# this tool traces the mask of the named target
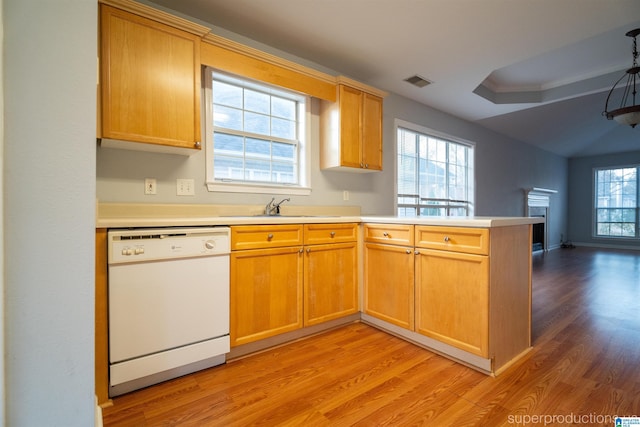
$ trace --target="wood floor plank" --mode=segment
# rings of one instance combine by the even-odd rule
[[[500,426],[534,424],[531,417],[570,416],[582,417],[580,425],[608,425],[585,422],[591,419],[607,420],[616,415],[640,415],[640,297],[640,252],[578,248],[533,255],[532,350],[497,378],[490,377],[362,323],[352,324],[233,361],[229,363],[115,398],[113,406],[103,409],[105,427],[192,426],[398,426],[413,425]]]

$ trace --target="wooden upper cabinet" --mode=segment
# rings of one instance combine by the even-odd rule
[[[338,83],[337,88],[337,102],[321,101],[321,154],[320,165],[322,169],[341,169],[362,172],[377,171],[382,170],[382,105],[384,93],[376,90],[368,91],[362,89],[355,84]],[[342,78],[338,82],[346,80]]]
[[[133,149],[176,152],[195,152],[200,149],[200,100],[201,82],[200,59],[200,36],[105,4],[100,4],[101,56],[101,118],[102,128],[99,135],[103,139],[144,143]]]

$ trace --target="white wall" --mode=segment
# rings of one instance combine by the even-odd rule
[[[4,206],[5,290],[5,421],[8,426],[91,426],[94,422],[94,259],[95,195],[95,115],[97,4],[96,0],[4,0],[4,159]]]

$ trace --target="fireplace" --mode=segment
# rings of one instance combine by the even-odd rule
[[[534,217],[540,217],[544,218],[544,222],[532,225],[532,251],[548,251],[548,240],[550,200],[550,195],[558,192],[554,190],[535,188],[525,189],[526,201],[525,212],[525,216]]]

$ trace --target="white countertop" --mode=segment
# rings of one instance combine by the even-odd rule
[[[310,223],[338,223],[357,222],[424,225],[488,228],[539,223],[544,222],[543,217],[406,217],[359,215],[358,209],[322,207],[309,208],[310,215],[304,214],[302,208],[292,209],[280,216],[267,216],[256,214],[228,214],[234,209],[202,205],[175,205],[105,204],[98,206],[98,215],[96,219],[96,228],[128,228],[149,227],[239,225]]]
[[[474,227],[489,228],[540,223],[544,222],[544,217],[406,217],[384,216],[365,216],[360,216],[361,222],[374,223],[409,224],[420,225],[449,226]]]

